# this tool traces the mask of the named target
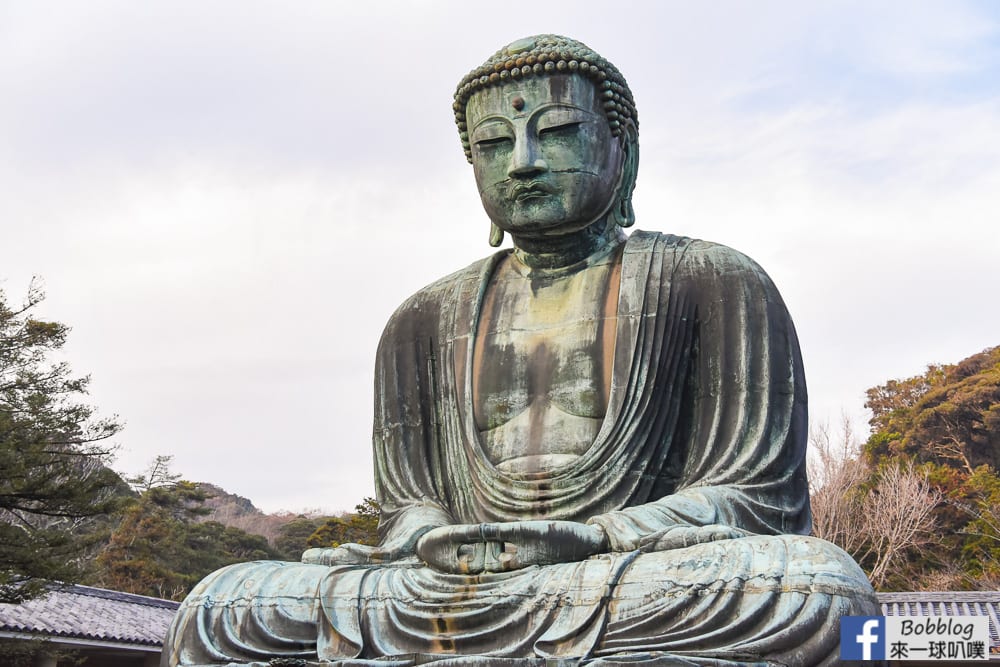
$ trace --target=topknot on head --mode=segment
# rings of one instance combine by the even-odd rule
[[[479,67],[469,72],[458,85],[454,97],[453,108],[463,147],[468,161],[472,161],[466,114],[466,109],[470,96],[478,90],[524,78],[561,73],[577,73],[591,80],[602,97],[604,109],[613,135],[620,138],[628,125],[638,131],[638,119],[633,97],[625,79],[615,66],[581,42],[560,35],[543,34],[516,40],[498,51]]]

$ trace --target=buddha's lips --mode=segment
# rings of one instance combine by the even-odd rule
[[[530,198],[546,196],[555,194],[555,190],[549,185],[541,181],[533,181],[526,183],[519,183],[513,186],[511,193],[511,197],[517,201],[523,201]]]

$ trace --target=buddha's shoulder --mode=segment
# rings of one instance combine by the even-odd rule
[[[455,293],[474,288],[482,282],[484,272],[489,270],[489,267],[496,263],[497,254],[477,260],[464,268],[438,279],[420,289],[405,300],[397,309],[397,313],[405,312],[411,310],[433,307],[441,303],[443,299],[454,298]],[[497,253],[501,255],[507,253]]]
[[[761,267],[747,255],[733,248],[719,243],[683,236],[654,232],[637,230],[630,235],[626,247],[626,252],[639,253],[651,253],[657,256],[673,271],[680,271],[686,273],[698,273],[702,272],[717,273],[759,275],[764,273]]]
[[[488,272],[500,257],[506,253],[502,252],[478,260],[464,268],[438,279],[415,292],[398,306],[388,322],[384,335],[403,329],[410,331],[417,329],[432,330],[436,328],[444,306],[466,298],[474,297],[483,281],[484,272]]]

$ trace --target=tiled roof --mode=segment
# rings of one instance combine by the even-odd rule
[[[18,604],[0,604],[0,631],[7,632],[36,634],[51,637],[67,637],[137,645],[161,646],[169,625],[179,605],[173,601],[78,585],[56,585],[47,595]]]
[[[986,616],[990,618],[990,634],[992,653],[1000,646],[1000,636],[997,631],[1000,627],[1000,590],[986,592],[905,592],[877,593],[883,616]]]

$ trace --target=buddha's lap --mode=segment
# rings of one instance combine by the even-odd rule
[[[778,597],[832,596],[847,600],[854,613],[877,613],[875,599],[865,575],[848,555],[830,543],[808,537],[783,535],[750,537],[706,543],[680,549],[653,553],[601,555],[582,562],[533,567],[516,572],[468,577],[441,574],[422,566],[327,566],[270,561],[236,564],[208,576],[185,600],[179,613],[205,615],[253,613],[273,616],[266,624],[288,634],[288,640],[309,641],[323,615],[339,608],[358,609],[369,600],[382,607],[390,602],[399,608],[432,606],[440,613],[452,607],[456,612],[488,608],[490,600],[529,595],[560,600],[558,604],[590,604],[602,600],[608,601],[609,623],[625,622],[667,607],[677,610],[710,597],[736,599],[741,608],[750,609],[760,604],[773,604]]]

